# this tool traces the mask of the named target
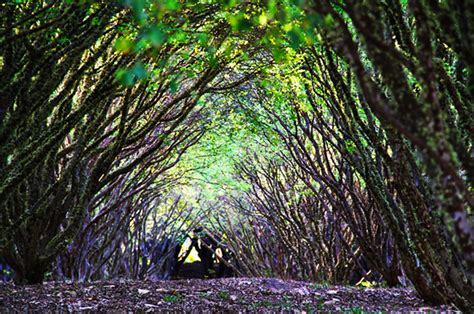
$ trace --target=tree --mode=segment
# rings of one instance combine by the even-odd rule
[[[462,309],[469,310],[473,302],[472,273],[473,232],[472,223],[472,157],[470,153],[472,146],[472,74],[471,61],[466,59],[471,43],[462,39],[459,32],[471,27],[461,5],[412,2],[387,1],[380,5],[353,1],[343,4],[332,0],[302,5],[305,15],[293,24],[293,30],[312,44],[300,43],[301,55],[288,62],[298,65],[291,70],[302,74],[282,83],[278,74],[263,86],[271,97],[268,107],[281,134],[280,139],[287,143],[293,159],[313,180],[330,188],[337,200],[343,204],[338,210],[347,211],[360,204],[360,216],[367,212],[366,204],[357,192],[347,189],[352,201],[348,202],[346,194],[337,191],[356,185],[363,187],[380,221],[388,227],[397,251],[393,256],[400,259],[403,269],[422,297],[431,302],[453,302]],[[372,256],[369,260],[381,270],[386,267],[383,254],[371,251],[366,244],[365,253]],[[398,266],[392,272],[384,272],[393,284],[398,281]],[[443,33],[441,21],[452,21],[447,32]],[[285,86],[292,85],[300,89],[302,83],[303,91],[285,91]],[[369,237],[363,235],[358,239],[361,244]],[[331,165],[340,163],[339,168],[333,169]],[[354,232],[361,231],[354,223]],[[290,101],[289,106],[281,105]]]
[[[87,212],[93,211],[94,196],[107,191],[107,186],[118,181],[147,160],[166,168],[164,162],[172,151],[183,154],[175,147],[193,133],[172,138],[176,131],[192,115],[201,96],[207,92],[237,85],[248,78],[245,74],[234,81],[222,80],[211,89],[210,82],[231,63],[239,64],[239,55],[223,53],[230,47],[246,48],[239,43],[224,45],[229,31],[229,27],[220,27],[220,18],[213,15],[217,7],[202,5],[191,12],[185,10],[187,19],[171,29],[151,25],[137,31],[130,10],[115,3],[97,1],[87,2],[54,2],[48,3],[5,3],[6,13],[1,15],[5,26],[1,39],[3,65],[1,69],[4,82],[2,93],[1,142],[1,181],[0,192],[1,214],[0,253],[14,270],[18,283],[40,283],[55,258],[70,242],[78,232]],[[164,21],[177,22],[172,10],[159,17]],[[179,28],[199,35],[190,37],[179,35]],[[200,45],[203,35],[208,39],[209,45]]]

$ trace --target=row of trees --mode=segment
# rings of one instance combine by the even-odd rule
[[[219,9],[214,5],[197,4],[178,13],[167,7],[154,7],[153,2],[139,8],[135,2],[129,8],[113,1],[8,1],[2,4],[0,44],[1,48],[0,173],[0,254],[13,270],[18,283],[40,283],[58,255],[69,255],[75,260],[66,264],[68,276],[78,279],[88,279],[130,239],[122,238],[140,226],[165,196],[166,187],[178,179],[164,174],[176,164],[187,149],[198,141],[205,131],[209,113],[199,101],[202,95],[237,85],[254,73],[250,66],[237,77],[228,77],[242,62],[239,53],[223,53],[217,49],[224,45],[239,50],[251,49],[230,37],[230,27],[224,25],[215,12]],[[138,15],[147,13],[150,17],[147,24],[137,24]],[[210,44],[206,46],[200,44],[203,35]],[[209,62],[211,44],[213,62]],[[181,13],[186,19],[178,18]]]
[[[474,236],[472,213],[472,118],[472,91],[473,67],[466,54],[473,46],[460,35],[472,27],[463,7],[411,1],[405,8],[400,2],[388,1],[384,6],[372,6],[364,2],[351,2],[340,12],[329,2],[319,2],[311,9],[332,17],[334,25],[319,30],[329,44],[320,51],[312,50],[306,61],[308,77],[313,85],[305,86],[312,108],[318,107],[317,96],[322,96],[333,117],[331,135],[323,121],[306,123],[307,127],[316,129],[324,141],[335,142],[354,172],[360,175],[374,200],[385,223],[391,230],[405,272],[424,299],[434,302],[453,302],[465,310],[471,308],[474,300],[473,279]],[[443,29],[448,19],[453,28]]]
[[[379,5],[363,1],[348,1],[344,4],[333,1],[320,1],[302,6],[308,17],[320,19],[312,29],[320,43],[304,46],[288,67],[281,67],[251,93],[241,110],[264,130],[259,141],[236,166],[237,176],[251,186],[240,199],[229,198],[228,207],[248,217],[239,228],[226,226],[232,246],[245,253],[240,262],[245,265],[258,264],[257,274],[271,273],[289,277],[344,282],[349,281],[347,269],[357,269],[365,275],[368,268],[390,285],[404,284],[406,277],[425,300],[434,303],[453,303],[468,312],[474,303],[472,184],[472,139],[473,93],[472,43],[468,40],[473,28],[467,3],[408,2],[386,1]],[[245,236],[252,247],[245,251],[238,236]],[[264,146],[270,153],[262,155]]]
[[[452,303],[467,311],[474,305],[474,247],[472,182],[474,167],[472,155],[473,113],[473,4],[468,1],[344,1],[323,0],[312,3],[287,1],[134,1],[7,1],[0,4],[0,255],[14,271],[17,283],[40,283],[55,262],[54,273],[83,281],[121,275],[144,278],[161,264],[140,263],[148,238],[175,238],[189,207],[172,193],[173,187],[189,180],[184,169],[195,170],[192,163],[173,172],[187,153],[221,123],[226,126],[245,122],[244,136],[234,138],[249,148],[235,163],[235,186],[249,188],[204,204],[234,209],[241,216],[216,219],[233,253],[237,269],[252,275],[272,275],[334,282],[355,282],[354,272],[365,278],[383,278],[390,286],[403,283],[405,275],[426,301]],[[156,208],[170,208],[169,216],[156,217]],[[153,217],[159,230],[148,226]],[[255,145],[250,145],[250,136],[259,138]],[[236,110],[243,118],[234,120]]]

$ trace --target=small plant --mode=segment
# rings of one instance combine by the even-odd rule
[[[310,302],[305,302],[303,303],[304,311],[308,313],[314,312],[312,310],[312,303]]]
[[[267,268],[263,270],[264,274],[264,278],[265,277],[271,278],[276,276],[275,275],[272,270],[271,268]]]
[[[356,284],[357,287],[362,288],[374,288],[378,287],[383,288],[387,288],[388,284],[384,281],[376,282],[378,281],[371,281],[363,279],[364,280],[361,280],[357,283]]]
[[[317,304],[317,310],[320,311],[323,309],[324,305],[324,300],[319,300]]]
[[[361,314],[365,313],[363,309],[359,307],[351,307],[349,311],[349,313],[357,314]]]
[[[218,298],[222,299],[227,300],[230,298],[230,294],[226,291],[219,291],[217,295],[218,297]]]
[[[367,280],[362,280],[360,281],[355,285],[362,288],[371,288],[375,286],[376,286],[376,282],[372,282]]]
[[[163,296],[163,301],[169,303],[174,303],[180,301],[182,299],[182,295],[180,294],[167,294]]]
[[[291,303],[291,298],[288,296],[283,296],[283,298],[282,303],[281,301],[279,305],[281,308],[288,309],[292,309],[294,306],[292,302]]]
[[[269,307],[273,307],[275,306],[274,302],[273,302],[269,300],[265,300],[261,301],[261,304],[264,306]]]
[[[250,307],[251,307],[252,310],[256,310],[263,306],[264,305],[261,301],[257,301],[257,302],[252,303]]]
[[[324,281],[319,283],[314,283],[309,286],[313,289],[326,289],[330,287],[331,286],[328,282]]]

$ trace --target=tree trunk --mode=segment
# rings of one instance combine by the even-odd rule
[[[42,284],[44,280],[47,270],[47,266],[36,258],[33,258],[20,269],[13,268],[15,275],[14,280],[15,284],[20,285],[27,285]]]

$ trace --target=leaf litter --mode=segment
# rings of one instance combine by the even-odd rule
[[[112,311],[118,313],[175,311],[197,313],[205,311],[219,313],[258,312],[308,313],[334,311],[359,313],[364,312],[385,311],[408,312],[437,311],[451,314],[456,310],[448,305],[430,306],[419,298],[414,290],[407,288],[362,288],[347,286],[337,286],[325,287],[307,282],[266,278],[225,278],[223,279],[196,279],[161,281],[133,281],[125,280],[103,281],[87,283],[47,282],[43,285],[25,286],[16,286],[11,283],[0,283],[0,313],[25,312],[77,312],[90,313],[100,311]]]

